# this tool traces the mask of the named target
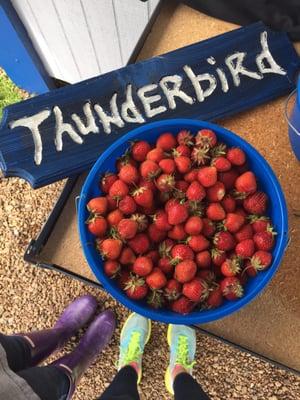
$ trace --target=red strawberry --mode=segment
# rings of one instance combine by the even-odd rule
[[[226,215],[226,214],[223,208],[220,203],[210,203],[207,208],[206,211],[207,218],[214,221],[220,221],[224,219]]]
[[[162,171],[166,174],[170,174],[174,173],[176,169],[176,165],[173,159],[167,159],[164,158],[159,162],[159,166]]]
[[[146,180],[142,178],[139,182],[139,186],[141,187],[145,187],[153,192],[153,193],[157,191],[157,188],[155,183],[154,180]]]
[[[117,228],[118,232],[121,238],[125,240],[130,239],[131,239],[135,236],[137,232],[138,226],[137,222],[131,219],[123,219],[118,223]]]
[[[155,243],[158,243],[164,240],[167,234],[166,231],[159,230],[155,224],[150,224],[148,228],[148,234],[151,241]]]
[[[184,193],[186,193],[187,190],[190,185],[189,184],[189,183],[183,180],[177,180],[175,184],[175,188]],[[181,197],[185,197],[184,195]]]
[[[245,218],[247,218],[247,214],[243,208],[240,207],[236,208],[235,213],[236,214],[237,214]]]
[[[128,243],[129,245],[136,254],[142,254],[148,251],[150,246],[150,242],[148,237],[146,234],[142,233],[138,233],[134,238],[129,240]]]
[[[217,181],[217,169],[213,166],[206,166],[208,167],[203,167],[199,169],[198,176],[198,181],[205,187],[210,187],[214,185]]]
[[[191,167],[191,161],[190,157],[184,156],[179,156],[174,159],[178,172],[184,174],[190,171]]]
[[[169,224],[174,225],[180,224],[184,222],[188,217],[188,211],[186,205],[178,202],[176,202],[167,209],[166,209],[168,216],[168,220]]]
[[[102,178],[100,184],[100,188],[102,191],[103,192],[107,194],[109,193],[110,188],[114,182],[118,180],[118,178],[116,174],[110,173],[106,173]]]
[[[86,223],[88,224],[88,228],[89,232],[98,237],[103,237],[106,232],[107,228],[107,221],[101,216],[96,215],[94,216],[90,216]]]
[[[222,207],[223,207],[227,214],[228,213],[232,213],[235,211],[236,207],[236,201],[231,195],[227,194],[228,195],[225,195],[221,202]]]
[[[119,202],[119,209],[125,214],[133,214],[136,210],[137,206],[134,200],[131,196],[127,195]]]
[[[223,297],[221,287],[219,286],[210,291],[207,299],[206,300],[206,305],[207,303],[208,308],[216,308],[222,305],[223,301]]]
[[[264,231],[262,232],[257,232],[253,237],[254,242],[258,250],[269,251],[273,248],[274,244],[274,239],[273,232],[268,231]]]
[[[106,260],[104,264],[104,271],[106,275],[112,278],[114,278],[119,270],[120,270],[120,265],[117,261],[113,260]]]
[[[199,130],[195,138],[196,146],[201,145],[199,146],[207,145],[211,148],[215,146],[217,142],[217,138],[215,133],[212,130],[208,129],[203,129]]]
[[[199,169],[194,168],[184,175],[184,180],[189,183],[191,183],[196,180],[197,180]]]
[[[176,312],[183,315],[189,314],[192,310],[194,308],[195,304],[189,300],[189,299],[184,296],[181,296],[170,304],[170,307],[173,312]]]
[[[162,257],[164,258],[160,258],[158,262],[158,268],[162,270],[164,274],[168,275],[173,273],[174,269],[174,265],[172,265],[170,258],[166,257]]]
[[[186,145],[182,144],[178,146],[177,146],[175,150],[173,149],[172,153],[174,158],[176,157],[183,156],[190,157],[191,155],[191,149]]]
[[[186,197],[191,201],[199,201],[203,200],[206,195],[206,192],[202,185],[199,182],[195,181],[189,185],[189,186],[186,192]]]
[[[131,147],[131,154],[134,160],[141,162],[145,161],[147,154],[151,149],[151,147],[149,143],[145,141],[138,141],[134,143],[133,143]]]
[[[135,263],[136,257],[133,251],[130,247],[124,247],[122,250],[121,254],[119,258],[119,262],[123,265],[127,265]]]
[[[128,186],[122,181],[122,180],[118,179],[112,185],[109,190],[109,195],[114,198],[118,200],[122,199],[123,198],[128,194],[129,190]]]
[[[158,189],[162,192],[168,192],[172,190],[175,186],[175,179],[173,175],[167,174],[162,174],[157,178],[156,183],[156,185]]]
[[[150,274],[146,277],[146,282],[148,286],[152,289],[162,289],[166,284],[167,283],[167,279],[164,273],[158,268],[154,268]]]
[[[163,296],[163,292],[160,290],[150,290],[149,294],[147,297],[147,304],[148,304],[153,308],[158,309],[163,307],[165,303],[165,300]]]
[[[141,276],[147,276],[151,272],[153,268],[153,264],[151,259],[147,257],[143,256],[138,256],[140,257],[137,257],[133,265],[133,272],[138,275]]]
[[[220,250],[225,251],[229,251],[233,249],[235,247],[236,243],[236,242],[232,234],[226,231],[223,231],[216,233],[214,237],[214,243],[217,249]]]
[[[177,199],[172,197],[173,198],[171,198],[166,202],[165,206],[165,210],[168,214],[168,212],[174,205],[178,204],[178,200]]]
[[[129,298],[133,299],[134,300],[138,300],[143,298],[147,295],[148,291],[148,288],[146,284],[144,279],[137,277],[131,274],[126,284],[125,285],[125,292]]]
[[[209,268],[211,264],[211,256],[209,251],[207,249],[196,254],[196,258],[195,260],[198,267],[198,268],[205,269]]]
[[[192,260],[184,260],[177,264],[175,268],[175,272],[174,277],[178,282],[183,283],[190,281],[195,277],[197,269],[196,263]]]
[[[163,149],[156,147],[149,151],[146,157],[147,160],[150,160],[155,162],[158,163],[162,160],[165,156]]]
[[[124,290],[127,283],[130,278],[130,272],[126,270],[120,270],[119,275],[118,281],[117,281],[120,288],[122,288]]]
[[[223,251],[214,248],[212,249],[211,250],[211,255],[212,261],[214,265],[220,267],[222,264],[226,259],[226,253]]]
[[[245,193],[249,194],[254,193],[257,189],[257,185],[255,175],[250,171],[244,173],[237,178],[235,182],[235,187],[237,191],[241,193]]]
[[[209,293],[207,283],[202,279],[197,277],[190,281],[191,282],[184,283],[182,293],[193,302],[197,302],[204,301],[207,297]]]
[[[241,260],[240,258],[235,256],[230,259],[226,259],[222,264],[221,267],[221,271],[223,275],[227,277],[231,277],[237,275],[241,270]]]
[[[164,289],[164,294],[166,298],[170,301],[172,301],[178,299],[180,295],[182,290],[182,286],[179,282],[174,279],[170,279],[167,283]]]
[[[172,261],[175,265],[176,264],[184,260],[192,260],[194,259],[194,255],[193,251],[188,245],[184,244],[177,244],[172,247],[171,252]]]
[[[194,142],[194,140],[193,136],[189,131],[185,130],[181,130],[177,135],[177,141],[181,146],[182,144],[185,145],[192,146]]]
[[[202,233],[205,237],[210,238],[215,232],[216,228],[214,222],[207,218],[203,218],[202,220],[203,224]]]
[[[197,278],[198,277],[205,280],[206,282],[211,284],[212,283],[215,281],[216,277],[215,273],[210,269],[200,269],[202,270],[198,270],[197,274]]]
[[[239,148],[229,148],[226,155],[227,158],[231,163],[232,164],[236,166],[241,166],[245,164],[246,160],[246,156],[243,150]]]
[[[120,170],[118,175],[121,180],[127,184],[137,183],[139,179],[138,169],[130,164],[125,164],[127,165],[122,166]]]
[[[245,218],[242,216],[238,214],[232,213],[228,213],[224,222],[224,226],[229,232],[234,233],[240,230],[240,229],[243,225],[245,222]]]
[[[116,210],[118,206],[118,201],[112,197],[108,195],[106,196],[107,202],[107,210],[110,211]]]
[[[139,206],[146,207],[151,207],[153,203],[153,192],[144,186],[138,188],[133,191],[132,195],[135,201]]]
[[[254,232],[261,232],[265,231],[270,230],[272,229],[269,218],[264,216],[259,217],[257,216],[250,216],[253,218],[250,218],[252,229],[253,227]]]
[[[220,172],[225,172],[230,170],[231,169],[231,165],[230,161],[226,158],[222,156],[221,156],[214,158],[211,163],[212,166],[216,167],[217,171]]]
[[[138,213],[131,215],[131,219],[137,222],[138,226],[138,232],[142,232],[146,230],[148,226],[148,220],[146,216],[142,214]]]
[[[162,231],[167,231],[171,229],[172,229],[172,224],[171,226],[168,222],[168,218],[167,213],[163,210],[158,210],[155,214],[153,218],[154,223],[157,228],[158,229]]]
[[[249,213],[253,214],[262,215],[266,212],[268,196],[263,192],[259,191],[256,192],[250,195],[245,199],[244,198],[243,205],[244,209]]]
[[[252,239],[253,235],[253,230],[250,224],[246,224],[248,225],[244,225],[239,231],[235,233],[235,239],[238,241],[236,242],[240,242],[247,239]]]
[[[195,146],[192,151],[191,157],[192,161],[198,165],[203,165],[210,159],[209,152],[209,146],[205,145],[207,146]]]
[[[87,209],[91,212],[95,214],[103,215],[106,213],[108,206],[108,202],[106,197],[98,197],[90,200],[87,205]]]
[[[198,216],[193,216],[189,217],[185,224],[184,228],[187,234],[192,235],[197,235],[201,232],[203,227],[203,223],[202,219]]]
[[[175,138],[172,133],[167,132],[159,136],[159,137],[156,142],[156,146],[161,148],[165,151],[169,151],[177,145],[177,142]]]
[[[242,258],[246,258],[250,257],[254,254],[255,250],[254,241],[251,239],[247,239],[238,243],[235,248],[235,251],[238,256]]]
[[[157,264],[160,258],[160,254],[159,254],[158,250],[150,250],[147,254],[146,252],[146,256],[152,260],[153,264]]]
[[[234,277],[226,277],[220,282],[220,286],[224,297],[229,300],[235,300],[243,296],[243,288],[238,278]]]
[[[97,241],[97,246],[103,258],[111,260],[116,260],[119,256],[121,252],[122,248],[122,244],[121,240],[112,238],[108,238],[100,241]]]
[[[159,175],[161,171],[159,165],[153,161],[149,160],[145,160],[140,166],[140,173],[143,179],[150,180],[155,178]]]
[[[239,175],[237,171],[234,169],[232,169],[226,172],[220,172],[218,175],[218,180],[222,182],[225,186],[226,191],[227,190],[230,190],[234,188],[234,186],[235,182]]]
[[[190,248],[195,252],[200,252],[209,248],[210,244],[208,240],[204,236],[200,234],[201,235],[197,235],[191,236],[187,239],[187,242]]]
[[[257,271],[264,270],[268,268],[271,264],[272,260],[272,254],[268,252],[260,250],[254,253],[250,261],[253,268]]]
[[[184,229],[184,225],[182,224],[177,224],[179,225],[174,225],[174,227],[169,231],[168,232],[168,237],[171,239],[176,240],[180,240],[178,241],[184,240],[187,236],[187,235]]]
[[[207,189],[206,194],[207,200],[211,202],[218,202],[222,200],[224,198],[225,194],[225,187],[223,183],[218,181],[215,184]]]

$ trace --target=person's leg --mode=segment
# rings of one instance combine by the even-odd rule
[[[139,396],[137,386],[142,377],[142,357],[145,346],[149,340],[151,335],[151,321],[133,312],[126,321],[121,331],[120,344],[120,351],[118,363],[118,373],[110,385],[99,398],[99,400],[139,400]]]
[[[127,366],[122,368],[121,368],[113,380],[110,385],[105,391],[97,400],[140,400],[138,392],[137,385],[138,376],[136,370],[131,366]]]
[[[72,302],[64,311],[52,329],[48,329],[29,333],[21,333],[9,336],[4,335],[0,335],[0,342],[6,352],[8,364],[13,372],[17,372],[21,370],[35,366],[48,357],[52,353],[63,346],[67,340],[89,321],[92,316],[96,311],[97,303],[96,299],[92,295],[87,295],[79,298]]]
[[[91,324],[85,333],[74,351],[53,362],[51,365],[65,374],[69,379],[70,384],[67,399],[70,399],[81,377],[88,367],[92,364],[103,349],[109,342],[115,330],[115,316],[113,312],[109,310],[107,310],[98,315]]]
[[[69,392],[70,386],[70,380],[68,376],[63,372],[54,366],[50,366],[40,367],[35,367],[24,370],[17,373],[17,375],[24,379],[41,400],[66,400]]]
[[[173,385],[174,392],[175,396],[175,400],[187,400],[185,399],[194,400],[210,400],[207,394],[203,391],[201,387],[195,379],[188,373],[182,372],[175,377]]]
[[[192,377],[192,369],[195,363],[196,341],[196,337],[194,329],[188,327],[183,325],[169,325],[168,330],[168,343],[170,347],[170,362],[165,377],[165,382],[167,389],[171,394],[175,394],[175,400],[184,400],[187,398],[190,400],[209,400],[209,398],[203,391],[201,387]]]

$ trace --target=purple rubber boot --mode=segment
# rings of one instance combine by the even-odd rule
[[[75,350],[69,354],[57,360],[52,364],[64,372],[68,377],[70,381],[70,387],[67,400],[71,399],[74,392],[75,388],[84,372],[94,361],[103,349],[110,341],[115,329],[116,322],[114,313],[110,310],[107,310],[98,315],[91,324],[82,338]]]
[[[14,336],[20,336],[24,338],[30,346],[32,366],[35,366],[47,358],[50,354],[59,349],[65,344],[67,340],[71,337],[90,320],[95,313],[97,306],[97,302],[96,298],[90,295],[85,295],[78,298],[68,305],[52,329],[49,329],[22,334],[17,334]]]

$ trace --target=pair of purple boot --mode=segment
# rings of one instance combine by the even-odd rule
[[[90,295],[86,295],[78,298],[68,306],[58,320],[53,328],[45,330],[20,335],[30,344],[32,366],[35,366],[47,358],[50,354],[59,349],[81,328],[90,321],[96,312],[97,304],[96,298]],[[71,399],[72,395],[79,380],[84,372],[93,362],[105,346],[110,340],[114,332],[116,323],[114,312],[107,310],[96,316],[88,328],[78,345],[74,351],[57,360],[51,364],[62,370],[68,377],[70,381],[70,388],[67,399]]]

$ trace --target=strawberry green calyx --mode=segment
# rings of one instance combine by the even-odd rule
[[[203,216],[204,212],[204,203],[200,201],[195,201],[193,200],[188,202],[190,214],[193,216]]]
[[[143,286],[145,284],[145,280],[143,278],[136,276],[135,275],[131,273],[130,276],[130,278],[126,284],[124,289],[127,290],[132,289],[133,291],[136,287]]]
[[[163,292],[160,290],[151,290],[148,296],[147,297],[147,303],[153,307],[157,309],[162,307],[163,306],[165,301],[164,302]]]
[[[243,286],[239,283],[233,283],[224,289],[223,293],[225,296],[230,294],[234,294],[237,298],[239,298],[243,297],[244,291]]]
[[[215,158],[219,156],[222,156],[226,154],[227,147],[224,143],[220,143],[220,144],[212,148],[210,152],[212,157]]]
[[[231,194],[234,199],[241,200],[245,200],[243,199],[247,198],[248,194],[244,192],[240,192],[236,190],[233,190]]]
[[[166,257],[170,257],[170,254],[172,247],[173,246],[169,246],[165,243],[167,242],[162,242],[159,246],[159,253],[161,258]]]
[[[269,219],[269,218],[265,216],[260,216],[255,214],[251,214],[246,217],[249,221],[251,223],[253,223],[257,221],[268,221]]]
[[[133,214],[132,214],[130,219],[131,219],[137,222],[138,226],[138,232],[140,232],[145,231],[148,225],[148,221],[146,216],[144,214],[140,214],[137,213]]]
[[[203,165],[207,162],[206,161],[210,159],[209,153],[210,147],[207,145],[203,146],[205,147],[194,147],[193,151],[192,152],[191,157],[194,163],[195,163],[198,165]]]

